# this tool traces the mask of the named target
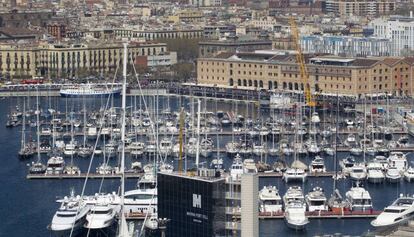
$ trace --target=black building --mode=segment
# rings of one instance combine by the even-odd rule
[[[202,237],[225,236],[225,182],[224,178],[191,176],[185,175],[181,175],[177,173],[158,173],[158,218],[166,218],[170,220],[167,224],[166,236],[173,237]]]

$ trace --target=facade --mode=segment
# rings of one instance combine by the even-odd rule
[[[300,45],[304,52],[311,53],[321,53],[351,57],[381,56],[391,56],[391,43],[389,39],[381,38],[352,37],[348,36],[324,36],[315,35],[311,36],[305,36],[301,37]]]
[[[222,40],[209,41],[205,41],[199,42],[199,57],[211,57],[216,55],[221,52],[229,52],[236,53],[236,51],[251,51],[263,49],[272,49],[272,41],[264,39],[258,39],[242,40],[235,38],[234,39]]]
[[[326,0],[326,13],[332,13],[342,16],[340,17],[345,17],[354,15],[365,16],[372,16],[385,15],[390,13],[396,9],[396,1],[392,0]]]
[[[53,24],[48,24],[47,27],[48,34],[52,35],[54,37],[58,40],[60,40],[66,37],[66,26],[65,24],[57,23],[51,23]]]
[[[381,18],[374,20],[370,23],[374,30],[374,36],[390,39],[391,43],[391,55],[396,56],[400,56],[405,52],[414,51],[414,19],[411,15],[411,17],[392,17],[387,19]]]
[[[73,44],[51,44],[43,43],[23,45],[5,44],[0,46],[0,71],[2,76],[11,77],[58,76],[76,76],[83,72],[95,72],[99,73],[114,72],[121,64],[123,52],[123,47],[121,42],[103,43],[95,43]],[[160,56],[165,66],[166,64],[166,55],[171,55],[170,63],[176,62],[176,53],[168,54],[166,44],[160,43],[130,43],[128,46],[130,56],[129,60],[135,61],[135,57],[140,56]]]
[[[318,93],[348,95],[359,97],[366,94],[374,94],[387,93],[395,95],[413,95],[413,80],[414,68],[412,58],[391,58],[387,57],[377,58],[348,58],[332,56],[305,55],[309,74],[309,81],[305,82],[301,79],[299,68],[296,62],[295,55],[274,55],[261,53],[242,53],[231,55],[222,53],[213,58],[199,58],[197,65],[197,80],[198,84],[204,84],[227,87],[233,87],[249,89],[270,89],[294,91],[302,91],[306,82],[313,91]]]
[[[205,237],[224,236],[225,230],[225,192],[226,186],[224,178],[216,177],[209,177],[191,176],[175,173],[158,173],[157,181],[158,205],[158,218],[166,218],[170,220],[167,224],[166,236],[177,237],[194,237],[192,236]]]

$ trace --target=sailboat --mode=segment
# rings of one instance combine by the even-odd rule
[[[37,161],[32,163],[29,169],[29,173],[32,174],[44,174],[46,171],[46,167],[41,161],[40,148],[39,150],[40,142],[40,125],[39,118],[40,114],[39,105],[38,92],[37,94],[37,108],[35,112],[36,116],[37,138]]]
[[[26,143],[26,103],[24,99],[23,103],[23,107],[24,115],[21,117],[23,117],[22,128],[21,143],[21,147],[18,153],[20,159],[27,159],[32,157],[34,155],[35,151],[35,149],[31,143]]]

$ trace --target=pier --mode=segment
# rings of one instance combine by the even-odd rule
[[[310,219],[339,219],[372,218],[376,218],[382,211],[373,210],[371,211],[356,211],[344,210],[340,213],[338,213],[330,211],[322,211],[306,212],[306,216]],[[267,212],[260,212],[259,214],[259,218],[262,219],[283,219],[284,217],[284,212],[271,213]]]
[[[73,174],[75,175],[67,174],[29,174],[25,177],[28,179],[34,179],[32,180],[39,179],[84,179],[87,177],[90,179],[104,178],[107,179],[117,179],[121,178],[121,174],[106,174],[90,173],[89,175],[86,173],[83,173],[79,174]],[[141,177],[143,175],[139,173],[125,173],[125,178],[133,179],[137,179]]]

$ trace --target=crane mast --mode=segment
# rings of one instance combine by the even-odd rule
[[[316,104],[312,95],[311,88],[310,89],[309,75],[305,62],[304,56],[300,45],[299,32],[296,22],[293,16],[291,16],[289,20],[289,21],[291,28],[291,32],[293,37],[295,49],[297,50],[296,59],[299,65],[300,71],[300,76],[303,83],[303,87],[305,100],[307,106],[312,107],[314,107]]]

